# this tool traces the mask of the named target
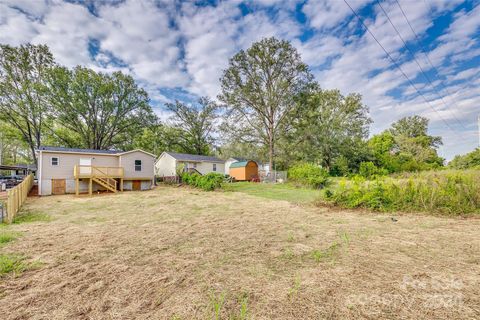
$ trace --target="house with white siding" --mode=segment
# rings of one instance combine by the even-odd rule
[[[225,161],[216,157],[212,156],[196,155],[179,153],[169,152],[163,152],[155,163],[155,175],[161,179],[170,179],[176,177],[179,170],[185,171],[196,172],[203,175],[212,172],[224,174],[225,172]]]
[[[44,146],[37,149],[38,167],[37,175],[39,195],[44,195],[73,193],[77,194],[87,192],[91,194],[95,191],[107,190],[113,192],[128,190],[146,190],[152,188],[154,181],[154,171],[155,155],[139,149],[130,151],[80,149],[73,148],[53,147]]]

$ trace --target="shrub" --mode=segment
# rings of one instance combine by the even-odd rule
[[[469,171],[437,171],[408,174],[408,179],[401,176],[397,179],[387,178],[378,178],[373,181],[366,181],[359,178],[340,182],[338,188],[324,193],[325,198],[337,204],[350,208],[361,207],[379,211],[418,211],[447,214],[459,214],[480,213],[480,172],[473,170]]]
[[[315,188],[321,188],[327,185],[329,176],[327,171],[319,166],[313,164],[307,163],[301,163],[303,164],[298,164],[292,167],[288,170],[288,176],[291,181],[304,185]]]
[[[366,178],[372,178],[378,176],[387,175],[388,173],[387,169],[382,168],[378,168],[374,163],[369,161],[370,162],[361,162],[360,164],[359,171],[359,175]]]
[[[182,182],[188,185],[205,190],[206,191],[211,191],[221,187],[222,182],[224,181],[225,177],[224,175],[217,173],[209,173],[205,175],[201,175],[197,173],[190,173],[186,172],[181,175]]]
[[[345,156],[341,155],[334,162],[330,171],[331,176],[346,176],[349,174],[350,170],[348,160]]]

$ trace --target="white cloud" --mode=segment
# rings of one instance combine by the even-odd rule
[[[310,26],[317,29],[331,28],[336,26],[346,18],[353,14],[348,6],[341,0],[309,0],[303,7],[304,14],[308,17]],[[356,10],[360,9],[372,0],[349,0],[348,2],[353,9]]]

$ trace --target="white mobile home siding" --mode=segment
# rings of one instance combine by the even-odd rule
[[[237,162],[237,160],[232,158],[230,158],[225,162],[224,169],[225,174],[229,174],[230,165],[235,162]]]
[[[225,165],[224,163],[212,162],[199,162],[201,163],[197,163],[197,168],[196,168],[201,174],[205,174],[209,173],[214,172],[222,174],[226,173],[225,172]],[[213,167],[214,163],[216,166],[216,171],[213,171]]]
[[[80,158],[91,158],[92,165],[97,166],[118,166],[118,157],[114,155],[81,154],[71,153],[56,153],[45,151],[41,151],[39,160],[41,175],[39,178],[39,195],[51,195],[52,191],[52,179],[65,179],[66,185],[66,193],[75,193],[74,166],[79,164]],[[88,190],[88,183],[80,180],[80,189],[82,192]],[[58,158],[58,166],[52,166],[52,158]],[[95,192],[101,188],[95,184],[93,187]]]
[[[170,155],[166,153],[162,153],[162,154],[158,160],[155,164],[155,172],[156,176],[161,177],[171,177],[176,176],[176,159],[174,158]]]
[[[134,152],[123,154],[119,156],[119,166],[124,167],[124,179],[130,179],[135,180],[135,178],[149,178],[153,179],[154,175],[154,157],[150,155],[140,151],[134,151]],[[135,171],[135,160],[141,160],[141,171]]]

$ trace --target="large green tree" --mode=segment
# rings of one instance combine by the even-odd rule
[[[362,102],[360,94],[351,94],[344,96],[337,90],[322,90],[318,88],[304,96],[299,116],[293,121],[296,129],[292,132],[293,144],[288,148],[295,152],[293,158],[304,161],[317,163],[330,170],[338,158],[347,159],[350,167],[358,167],[359,162],[364,160],[366,147],[365,141],[368,137],[371,120],[368,114],[368,109]]]
[[[442,143],[441,137],[428,135],[428,127],[429,119],[414,114],[415,116],[405,117],[392,124],[391,128],[380,134],[373,136],[369,141],[369,146],[375,161],[377,165],[386,169],[390,172],[405,171],[416,171],[436,168],[443,165],[443,159],[437,155],[437,149]]]
[[[276,143],[281,133],[288,129],[289,125],[287,119],[296,109],[296,98],[313,79],[307,65],[302,62],[300,55],[294,47],[287,41],[271,38],[267,38],[253,44],[249,49],[238,52],[229,62],[229,66],[223,73],[221,80],[222,93],[218,98],[227,105],[226,119],[227,123],[223,128],[237,133],[235,138],[239,141],[243,140],[268,147],[268,155],[270,167],[273,168]]]
[[[132,144],[134,136],[142,133],[143,129],[154,122],[155,116],[149,104],[148,94],[136,84],[132,77],[119,72],[108,74],[100,73],[84,67],[76,67],[73,71],[63,67],[55,67],[50,73],[48,88],[49,92],[49,102],[52,106],[51,113],[55,119],[56,125],[52,131],[62,144],[73,147],[79,147],[96,149],[124,148]]]
[[[419,143],[428,147],[435,148],[439,147],[443,143],[441,137],[437,136],[432,136],[428,135],[428,127],[429,121],[427,118],[416,115],[413,116],[405,117],[392,124],[390,131],[394,137],[402,137],[412,139],[417,139]]]
[[[6,122],[0,120],[0,164],[8,164],[29,163],[32,161],[31,154],[29,146],[25,141],[23,137],[21,132],[10,124]]]
[[[49,69],[54,66],[54,59],[47,46],[26,44],[18,47],[13,47],[6,45],[0,45],[0,119],[7,122],[18,130],[27,144],[30,150],[31,156],[36,163],[36,158],[35,149],[39,147],[42,143],[42,138],[45,128],[45,120],[48,109],[48,105],[45,88],[47,76]]]
[[[213,141],[213,135],[215,131],[215,123],[218,117],[218,105],[207,97],[201,97],[196,104],[186,104],[178,101],[166,104],[167,109],[173,113],[171,118],[174,128],[178,129],[179,133],[177,142],[182,148],[184,152],[201,155],[211,153],[211,148]]]
[[[142,132],[134,136],[132,148],[145,150],[158,156],[164,151],[185,152],[180,142],[181,132],[176,128],[164,124],[158,121],[154,124],[144,128]]]
[[[457,169],[471,169],[473,168],[480,169],[480,148],[475,149],[475,150],[464,155],[459,155],[455,156],[453,160],[449,163],[449,167]]]

